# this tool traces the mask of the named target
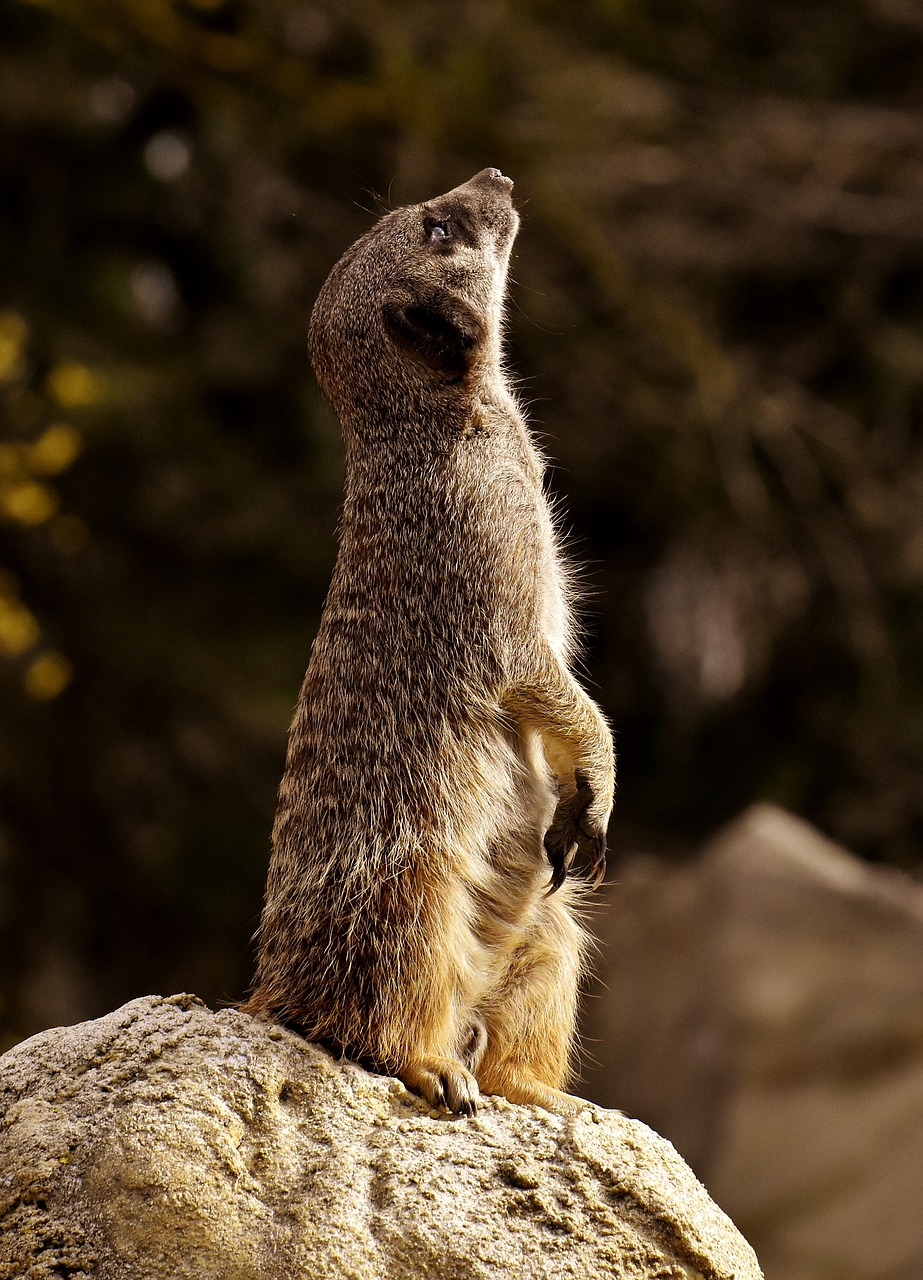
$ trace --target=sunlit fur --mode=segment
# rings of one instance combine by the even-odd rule
[[[433,1103],[473,1111],[479,1091],[566,1111],[577,995],[588,940],[578,920],[583,885],[564,872],[578,845],[601,867],[613,789],[613,744],[602,715],[571,676],[571,591],[542,486],[543,466],[503,370],[501,349],[507,259],[518,227],[510,182],[491,169],[436,200],[392,211],[346,252],[327,279],[311,317],[311,357],[322,387],[339,415],[346,447],[345,498],[333,579],[293,721],[259,937],[258,978],[248,1007],[397,1077]],[[557,850],[561,886],[549,892],[552,870],[543,840]],[[448,219],[451,243],[432,224]]]

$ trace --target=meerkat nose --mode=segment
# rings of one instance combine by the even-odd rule
[[[489,167],[479,172],[471,181],[474,183],[492,183],[499,184],[505,187],[509,193],[514,185],[513,180],[506,176],[497,168]]]

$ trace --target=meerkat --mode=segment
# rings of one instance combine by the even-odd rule
[[[399,1079],[433,1105],[471,1115],[481,1093],[567,1112],[579,984],[589,941],[579,918],[588,883],[568,874],[579,851],[595,888],[605,872],[606,830],[615,787],[613,742],[602,713],[573,677],[572,584],[543,487],[543,463],[505,374],[502,344],[507,268],[518,225],[510,179],[490,167],[441,197],[390,212],[344,254],[324,283],[311,317],[309,347],[318,382],[339,417],[345,444],[345,494],[335,569],[293,720],[273,837],[251,1012],[283,1021],[310,1038]]]

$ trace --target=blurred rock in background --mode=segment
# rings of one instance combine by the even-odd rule
[[[771,805],[754,806],[689,863],[671,868],[648,858],[628,862],[614,887],[605,929],[604,985],[589,1005],[587,1051],[596,1064],[585,1073],[588,1096],[642,1119],[670,1138],[752,1243],[770,1280],[825,1280],[829,1277],[911,1280],[923,1271],[923,888],[895,870],[868,867],[796,818]]]

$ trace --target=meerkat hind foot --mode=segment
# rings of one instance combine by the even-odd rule
[[[586,1100],[556,1088],[532,1081],[521,1081],[493,1090],[485,1090],[485,1092],[499,1094],[511,1102],[520,1105],[536,1105],[555,1114],[569,1116],[577,1115],[593,1105]]]
[[[434,1107],[446,1107],[449,1111],[463,1115],[475,1115],[480,1092],[474,1077],[457,1059],[433,1055],[423,1058],[404,1067],[397,1073],[407,1088],[421,1096]]]

